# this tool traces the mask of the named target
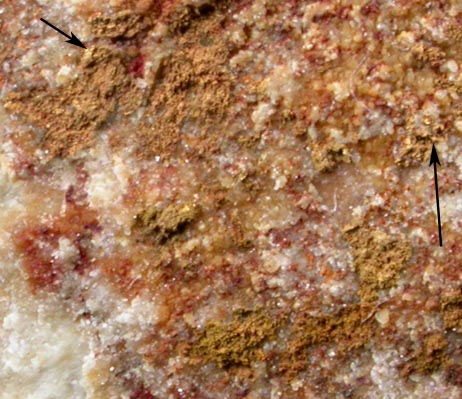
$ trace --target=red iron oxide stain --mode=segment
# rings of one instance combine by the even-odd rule
[[[452,364],[447,367],[446,372],[446,380],[453,385],[454,385],[461,387],[462,385],[462,366],[461,366],[457,364]]]
[[[380,9],[381,5],[379,1],[377,0],[372,0],[361,8],[361,14],[367,17],[368,16],[374,16],[380,13]]]
[[[87,242],[95,233],[101,230],[98,224],[96,212],[87,207],[76,205],[72,203],[67,203],[67,207],[64,215],[57,218],[46,224],[32,224],[22,229],[15,234],[13,240],[17,248],[22,255],[24,268],[29,278],[29,282],[33,291],[44,289],[52,291],[59,288],[64,271],[62,262],[54,257],[53,253],[59,248],[59,238],[67,238],[77,248],[78,254],[77,258],[73,263],[73,271],[81,273],[89,266],[90,260],[87,251]]]
[[[130,395],[130,399],[157,399],[146,389],[139,389]]]
[[[161,21],[165,21],[174,9],[177,4],[180,3],[180,0],[164,0],[160,1],[160,10],[161,8],[160,15],[160,19]]]
[[[129,73],[133,74],[136,78],[142,78],[144,75],[145,60],[145,56],[141,54],[140,54],[132,60],[132,62],[128,65],[128,69]]]
[[[100,269],[113,285],[117,287],[121,292],[121,293],[127,297],[135,297],[141,290],[144,286],[144,281],[142,278],[133,276],[132,271],[134,267],[133,261],[127,258],[120,256],[114,255],[111,257],[102,259],[97,261],[94,266]]]
[[[29,178],[37,175],[37,167],[31,160],[27,159],[24,157],[19,157],[15,159],[14,168],[19,177],[24,178]]]
[[[16,240],[16,244],[19,250],[23,253],[24,259],[24,267],[29,277],[29,281],[34,289],[41,288],[45,288],[52,289],[57,283],[58,276],[60,275],[60,271],[53,261],[51,254],[51,250],[46,250],[40,243],[47,242],[55,240],[55,234],[46,228],[36,228],[21,232],[20,237]]]

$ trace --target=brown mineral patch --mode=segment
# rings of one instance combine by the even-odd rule
[[[406,125],[405,126],[407,134],[400,148],[398,159],[396,163],[401,166],[409,166],[414,163],[418,163],[427,162],[430,158],[432,144],[443,139],[445,130],[443,124],[433,121],[430,117],[416,118],[415,116],[411,116],[406,121]]]
[[[310,354],[308,350],[311,346],[326,344],[335,344],[338,355],[342,356],[355,349],[357,349],[367,344],[371,339],[374,333],[373,326],[374,322],[373,318],[369,317],[372,310],[371,306],[363,306],[359,304],[352,304],[343,308],[335,314],[313,316],[305,312],[300,313],[296,318],[292,332],[292,337],[288,342],[287,353],[283,357],[281,364],[281,370],[291,376],[300,371],[304,370],[308,366]]]
[[[227,66],[229,52],[221,24],[224,16],[218,8],[203,15],[199,12],[189,15],[190,20],[186,32],[177,33],[175,52],[164,60],[157,77],[158,81],[149,100],[150,104],[146,113],[150,118],[141,122],[136,131],[137,153],[142,158],[148,158],[157,155],[169,156],[180,142],[198,153],[202,153],[215,148],[219,142],[226,134],[224,122],[230,102],[232,78]],[[125,148],[126,143],[113,135],[111,142],[117,148]]]
[[[227,368],[234,366],[248,366],[256,361],[265,359],[265,355],[262,349],[264,343],[275,339],[278,326],[278,321],[267,314],[261,309],[252,310],[246,309],[239,309],[234,312],[234,316],[232,322],[228,324],[217,322],[212,322],[207,324],[203,331],[197,332],[198,336],[196,341],[188,351],[188,356],[195,362],[201,363],[213,361],[217,363],[220,367]]]
[[[144,210],[136,216],[135,222],[133,226],[133,230],[138,232],[145,237],[152,237],[158,242],[162,242],[171,237],[179,232],[197,216],[198,212],[197,206],[193,204],[185,204],[181,205],[170,205],[162,210],[156,207]]]
[[[186,7],[178,6],[171,12],[168,18],[168,28],[171,33],[184,33],[191,25],[194,20],[200,16],[199,10],[195,7],[189,6]]]
[[[413,47],[411,51],[417,62],[419,68],[425,65],[429,65],[434,68],[438,68],[445,60],[446,56],[445,52],[438,47],[425,45],[424,43],[420,42]]]
[[[443,317],[444,324],[446,329],[450,329],[461,334],[462,330],[462,290],[459,288],[455,289],[451,289],[444,293],[441,302],[441,310]]]
[[[153,24],[151,17],[136,13],[130,10],[125,10],[119,12],[114,15],[106,16],[108,15],[97,15],[90,18],[89,23],[93,34],[99,38],[124,39],[130,39],[143,32],[148,30]]]
[[[305,369],[309,363],[309,348],[318,345],[335,345],[337,354],[342,357],[353,350],[368,344],[372,339],[375,333],[373,316],[380,306],[377,302],[377,290],[390,287],[396,280],[399,273],[411,257],[411,248],[408,242],[393,238],[381,231],[362,227],[356,225],[345,228],[344,233],[352,248],[355,268],[359,275],[360,283],[360,303],[346,305],[334,314],[311,315],[306,310],[298,314],[291,330],[291,337],[288,341],[287,354],[283,356],[280,369],[290,377]]]
[[[370,302],[376,300],[377,294],[377,290],[391,287],[396,281],[399,274],[410,258],[412,253],[410,243],[400,238],[394,238],[379,230],[372,230],[355,226],[356,227],[344,229],[345,236],[352,248],[355,269],[359,275],[360,285],[360,295],[363,302]]]
[[[446,33],[447,38],[451,40],[451,44],[455,43],[453,42],[460,43],[462,39],[462,26],[461,24],[454,21],[447,26]]]
[[[414,372],[422,374],[430,374],[436,371],[442,367],[446,361],[446,350],[449,343],[441,333],[435,333],[425,337],[420,344],[419,342],[419,347],[414,353],[401,370],[401,375],[406,376]]]
[[[138,13],[146,13],[150,11],[156,13],[156,15],[160,12],[160,8],[164,6],[166,2],[165,1],[151,0],[112,0],[111,5],[116,9],[121,11],[128,10],[132,10]]]
[[[185,33],[190,28],[194,28],[194,24],[196,20],[199,20],[212,15],[217,12],[229,10],[230,0],[211,0],[195,6],[191,4],[186,5],[179,3],[173,6],[168,14],[166,23],[171,34]]]
[[[462,387],[462,366],[458,364],[448,364],[445,370],[445,377],[446,381],[453,385],[457,386]]]
[[[217,148],[220,142],[227,135],[225,121],[230,102],[233,77],[228,69],[229,49],[222,25],[226,15],[225,2],[200,8],[187,7],[188,13],[177,17],[188,20],[188,29],[170,32],[174,51],[164,59],[155,77],[156,83],[153,91],[150,85],[144,90],[137,85],[135,77],[143,77],[145,57],[135,49],[95,46],[86,50],[76,70],[76,79],[53,90],[45,83],[11,92],[4,99],[5,108],[11,112],[22,115],[28,122],[41,129],[40,146],[51,157],[76,156],[77,152],[93,145],[96,131],[104,127],[114,114],[123,117],[146,106],[143,119],[126,136],[117,129],[109,132],[111,145],[117,150],[126,150],[128,141],[135,146],[139,157],[145,159],[157,155],[170,156],[180,142],[197,156]],[[125,10],[110,16],[98,15],[91,18],[90,23],[95,36],[112,39],[131,39],[153,27],[152,15],[140,14],[130,10]],[[176,18],[173,12],[170,18]]]
[[[396,163],[401,166],[410,166],[414,162],[423,162],[430,158],[430,154],[432,146],[432,140],[428,137],[423,137],[418,135],[416,136],[407,136],[404,140],[400,150],[399,157]]]
[[[318,147],[313,150],[313,162],[316,169],[321,172],[328,172],[333,170],[338,163],[350,163],[352,162],[350,153],[347,147],[343,145],[336,143],[332,144]]]
[[[78,78],[52,91],[46,84],[9,93],[4,100],[5,109],[20,114],[28,121],[44,131],[39,144],[47,152],[50,157],[75,155],[78,151],[90,147],[94,141],[95,130],[102,127],[115,112],[127,115],[138,109],[142,102],[142,92],[136,85],[127,72],[122,52],[104,47],[94,47],[85,51],[78,67]]]

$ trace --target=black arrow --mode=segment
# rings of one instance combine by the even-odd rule
[[[45,18],[40,18],[40,20],[55,30],[69,39],[65,41],[76,46],[86,49],[86,48],[82,42],[71,32],[71,36],[70,36],[44,19]]]
[[[437,214],[438,220],[439,240],[439,244],[441,248],[442,246],[442,236],[441,219],[440,215],[439,198],[439,194],[437,176],[437,168],[436,164],[440,165],[441,166],[437,153],[434,143],[433,145],[431,154],[430,165],[428,166],[434,165],[434,170],[435,188],[436,196]]]

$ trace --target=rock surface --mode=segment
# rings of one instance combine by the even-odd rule
[[[279,398],[460,398],[462,394],[462,254],[458,232],[462,225],[462,167],[460,161],[462,138],[462,6],[459,1],[351,0],[322,1],[232,0],[149,0],[73,1],[23,0],[0,3],[0,374],[1,398],[51,399],[56,398],[90,399]],[[438,167],[444,247],[438,245],[433,169],[428,166],[433,142],[442,164]],[[40,21],[41,17],[78,36],[87,50],[64,43],[66,39]]]

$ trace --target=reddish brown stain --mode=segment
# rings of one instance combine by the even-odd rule
[[[144,75],[145,60],[145,56],[141,54],[140,54],[132,60],[132,61],[128,66],[128,71],[136,77],[141,79]]]
[[[151,394],[147,389],[142,388],[137,390],[130,395],[130,399],[155,399],[156,397]]]
[[[63,216],[58,217],[47,223],[30,224],[16,233],[13,240],[18,250],[22,255],[24,268],[28,276],[30,285],[34,291],[42,289],[53,290],[59,288],[64,271],[62,261],[55,258],[54,253],[59,247],[59,238],[68,238],[77,249],[78,254],[73,263],[73,270],[81,274],[91,263],[87,250],[88,240],[102,228],[98,225],[96,211],[84,206],[79,206],[68,202],[66,210]]]
[[[50,251],[46,251],[39,243],[41,241],[50,241],[53,237],[48,236],[48,232],[38,229],[24,232],[17,244],[19,250],[23,253],[24,259],[24,267],[29,279],[29,281],[34,289],[41,288],[45,288],[52,289],[56,287],[57,281],[60,271],[53,262]]]
[[[371,1],[370,1],[365,5],[361,8],[361,14],[365,16],[370,16],[379,14],[381,5],[381,2],[377,0],[373,0]]]
[[[102,271],[103,275],[116,287],[120,290],[123,295],[130,297],[135,297],[141,290],[144,286],[145,280],[140,277],[135,275],[132,271],[134,270],[134,264],[132,260],[126,257],[120,256],[112,256],[114,257],[102,259],[96,262],[94,266]]]

